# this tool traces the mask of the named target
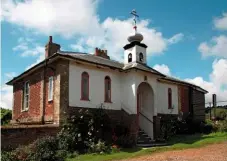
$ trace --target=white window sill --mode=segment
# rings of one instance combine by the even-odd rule
[[[54,99],[49,99],[48,102],[52,102],[53,100]]]
[[[27,109],[21,110],[21,112],[27,112],[28,111],[28,107]]]

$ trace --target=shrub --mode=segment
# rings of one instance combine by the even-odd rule
[[[67,158],[74,158],[78,156],[79,155],[77,151],[74,151],[76,152],[68,153]]]
[[[111,152],[114,153],[121,151],[120,150],[118,146],[116,145],[112,145],[111,148]]]
[[[200,132],[203,133],[208,134],[212,132],[213,128],[212,124],[210,123],[208,123],[204,122],[206,123],[201,122],[200,125]]]
[[[226,120],[227,118],[227,110],[223,109],[221,110],[219,110],[216,116],[216,119],[219,120]]]
[[[94,153],[105,153],[110,152],[110,147],[105,144],[106,143],[100,140],[95,144],[96,143],[91,143],[89,147],[89,152]]]
[[[59,132],[57,137],[59,141],[58,146],[59,144],[59,149],[66,150],[70,152],[77,151],[83,152],[84,150],[88,148],[88,144],[93,141],[93,121],[91,113],[87,110],[80,110],[79,113],[71,116],[63,127],[61,131]]]
[[[159,135],[157,140],[163,141],[164,140],[169,140],[170,138],[176,134],[177,130],[177,118],[173,116],[169,116],[167,115],[164,117],[162,117],[160,122],[161,126],[160,131],[160,135]]]
[[[134,137],[127,134],[128,135],[123,135],[117,138],[116,143],[118,145],[123,148],[130,148],[134,146],[135,146],[136,142],[135,138]]]
[[[28,160],[31,161],[47,161],[45,160],[51,161],[62,160],[63,158],[62,156],[58,156],[57,153],[58,147],[57,140],[53,137],[47,136],[40,139],[37,139],[34,143],[30,145],[31,151],[31,152],[28,157]]]
[[[53,137],[47,136],[40,139],[38,139],[33,143],[27,146],[21,146],[17,148],[11,152],[5,152],[2,156],[2,160],[9,161],[52,161],[63,161],[66,155],[57,151],[58,147],[57,146],[57,140]]]
[[[68,155],[68,151],[64,150],[57,150],[55,156],[58,160],[59,161],[64,161],[64,157],[65,159]]]
[[[106,139],[106,133],[110,132],[110,121],[108,116],[101,107],[97,109],[89,110],[79,110],[76,114],[71,116],[64,125],[62,129],[59,133],[57,137],[59,141],[59,148],[71,152],[77,151],[81,153],[87,152],[87,151],[92,143],[97,143],[99,139],[104,140]]]
[[[1,108],[1,124],[3,125],[7,125],[9,123],[12,118],[12,111],[8,109]]]
[[[223,120],[225,121],[219,121],[216,123],[217,127],[217,131],[222,132],[227,132],[227,120]]]
[[[227,132],[227,120],[219,121],[210,121],[206,120],[206,124],[207,122],[206,126],[212,127],[212,131],[217,132]]]
[[[19,146],[19,147],[15,149],[12,153],[13,156],[16,156],[17,159],[23,161],[28,161],[28,158],[31,153],[32,149],[30,147],[32,146]]]
[[[1,154],[1,161],[19,161],[13,152],[8,152],[2,151]]]

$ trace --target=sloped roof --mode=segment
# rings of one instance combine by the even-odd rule
[[[165,75],[150,67],[145,64],[137,63],[130,63],[126,65],[121,69],[126,70],[128,70],[133,68],[141,70],[148,72],[150,72],[154,74],[159,74],[157,75],[165,76]]]
[[[119,69],[120,71],[124,71],[132,69],[136,69],[148,72],[162,76],[163,77],[158,79],[161,80],[163,80],[172,81],[185,84],[186,85],[193,86],[199,88],[202,92],[207,93],[207,91],[196,85],[182,80],[176,78],[170,77],[161,73],[154,69],[144,64],[138,63],[130,63],[126,65],[124,65],[124,64],[114,60],[111,60],[90,54],[77,52],[60,51],[49,57],[51,58],[60,56],[61,58],[65,58],[74,59],[100,65],[111,67]],[[13,82],[19,79],[26,74],[32,72],[45,63],[45,60],[41,62],[27,70],[22,73],[5,84],[12,85]]]
[[[124,64],[114,60],[111,60],[90,54],[74,52],[68,52],[62,51],[58,53],[63,56],[69,56],[69,57],[84,61],[92,63],[96,63],[100,65],[103,65],[120,69],[122,70],[137,69],[145,71],[164,76],[163,74],[144,64],[138,63],[130,63],[126,65],[124,65]]]
[[[188,86],[192,86],[196,88],[198,90],[204,93],[208,93],[209,92],[199,86],[196,85],[192,83],[182,80],[172,77],[168,76],[165,77],[161,78],[158,79],[160,80],[164,80],[176,82],[188,85]]]
[[[78,59],[83,61],[83,60],[88,62],[95,63],[102,65],[104,65],[117,68],[122,69],[124,66],[124,64],[114,60],[110,60],[99,56],[97,56],[90,54],[85,53],[73,52],[72,52],[61,51],[57,53],[63,56],[68,56],[72,58]]]

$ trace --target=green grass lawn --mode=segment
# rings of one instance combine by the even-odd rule
[[[103,161],[110,160],[123,159],[130,158],[143,155],[148,155],[155,152],[160,152],[170,150],[177,150],[189,148],[195,148],[214,143],[219,143],[225,141],[227,141],[227,132],[225,133],[212,133],[208,135],[204,135],[198,134],[185,136],[179,136],[175,137],[168,142],[170,146],[160,147],[156,147],[148,148],[144,149],[140,148],[127,149],[123,149],[119,152],[108,154],[91,154],[79,155],[78,157],[74,158],[68,158],[67,161]]]

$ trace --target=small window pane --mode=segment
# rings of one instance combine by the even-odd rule
[[[172,91],[170,87],[168,90],[168,107],[169,109],[172,108]]]
[[[132,55],[131,52],[128,56],[128,62],[132,62]]]
[[[81,81],[82,85],[81,89],[82,87],[81,91],[82,89],[82,97],[81,95],[82,99],[87,99],[85,100],[89,99],[89,75],[85,72],[83,73],[82,74],[82,83]]]
[[[54,100],[53,99],[53,77],[51,77],[53,76],[49,77],[49,81],[48,94],[48,101]]]
[[[109,77],[106,77],[105,80],[105,101],[110,102],[111,100],[111,81]]]
[[[23,99],[23,105],[22,110],[25,110],[29,108],[29,82],[27,82],[24,84]]]

